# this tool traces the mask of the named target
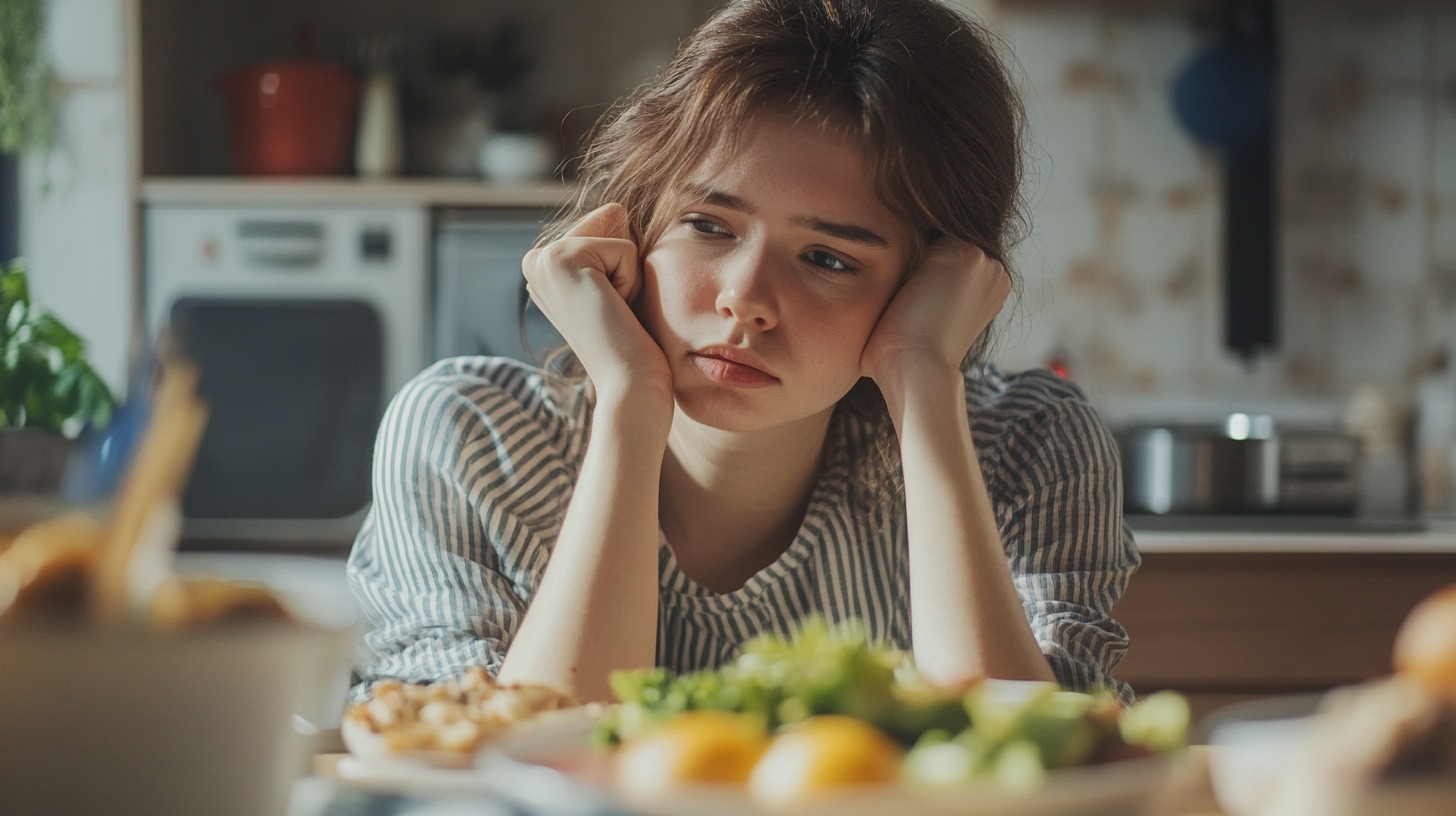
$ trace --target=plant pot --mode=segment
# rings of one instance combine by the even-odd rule
[[[53,494],[58,493],[72,446],[72,440],[54,432],[31,428],[0,429],[0,494]]]

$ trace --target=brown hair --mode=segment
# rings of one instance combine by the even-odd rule
[[[1024,235],[1026,221],[1021,190],[1024,114],[1018,95],[999,54],[1000,42],[987,29],[935,0],[736,0],[721,10],[685,40],[669,65],[601,120],[583,158],[577,198],[546,231],[543,242],[558,236],[588,210],[608,201],[624,204],[644,253],[665,229],[658,203],[717,149],[731,149],[748,120],[765,111],[790,115],[808,123],[841,129],[859,140],[871,158],[877,191],[885,205],[908,225],[913,236],[912,264],[928,243],[945,234],[973,244],[1004,264],[1019,289],[1006,255]],[[844,408],[881,421],[882,476],[896,479],[899,453],[877,388],[863,380],[842,403]],[[982,358],[989,348],[989,331],[972,348],[966,362]]]

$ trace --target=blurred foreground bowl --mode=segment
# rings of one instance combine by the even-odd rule
[[[1320,694],[1305,694],[1251,701],[1228,706],[1211,714],[1202,726],[1209,748],[1209,771],[1215,796],[1222,809],[1232,816],[1254,816],[1265,812],[1274,799],[1276,787],[1304,753],[1314,715],[1322,699]]]
[[[291,784],[304,768],[311,743],[294,728],[295,712],[317,710],[338,694],[341,673],[346,676],[354,629],[271,621],[233,624],[183,633],[42,627],[0,629],[0,790],[6,814],[209,814],[213,816],[258,816],[284,813]]]

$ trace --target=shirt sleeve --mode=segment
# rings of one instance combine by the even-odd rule
[[[1134,699],[1131,688],[1111,674],[1130,644],[1127,632],[1110,614],[1140,562],[1140,555],[1123,519],[1120,462],[1112,436],[1090,405],[1079,400],[1055,403],[1025,423],[1003,453],[1000,474],[1013,501],[1001,515],[1001,531],[1024,611],[1059,683],[1082,691],[1105,686],[1127,701]]]
[[[529,463],[512,457],[527,422],[507,411],[511,398],[486,380],[425,374],[403,388],[387,408],[376,444],[373,472],[374,502],[351,552],[346,574],[369,627],[356,650],[356,696],[373,680],[386,677],[424,683],[479,665],[495,676],[525,610],[530,587],[506,566],[503,554],[540,551],[532,525],[512,503],[530,474]]]

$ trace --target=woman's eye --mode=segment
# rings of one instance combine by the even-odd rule
[[[833,272],[854,273],[859,271],[834,254],[821,250],[812,250],[804,256],[811,264]]]
[[[727,230],[721,225],[714,221],[700,218],[688,218],[683,221],[691,229],[696,232],[704,234],[720,235],[727,234]]]

